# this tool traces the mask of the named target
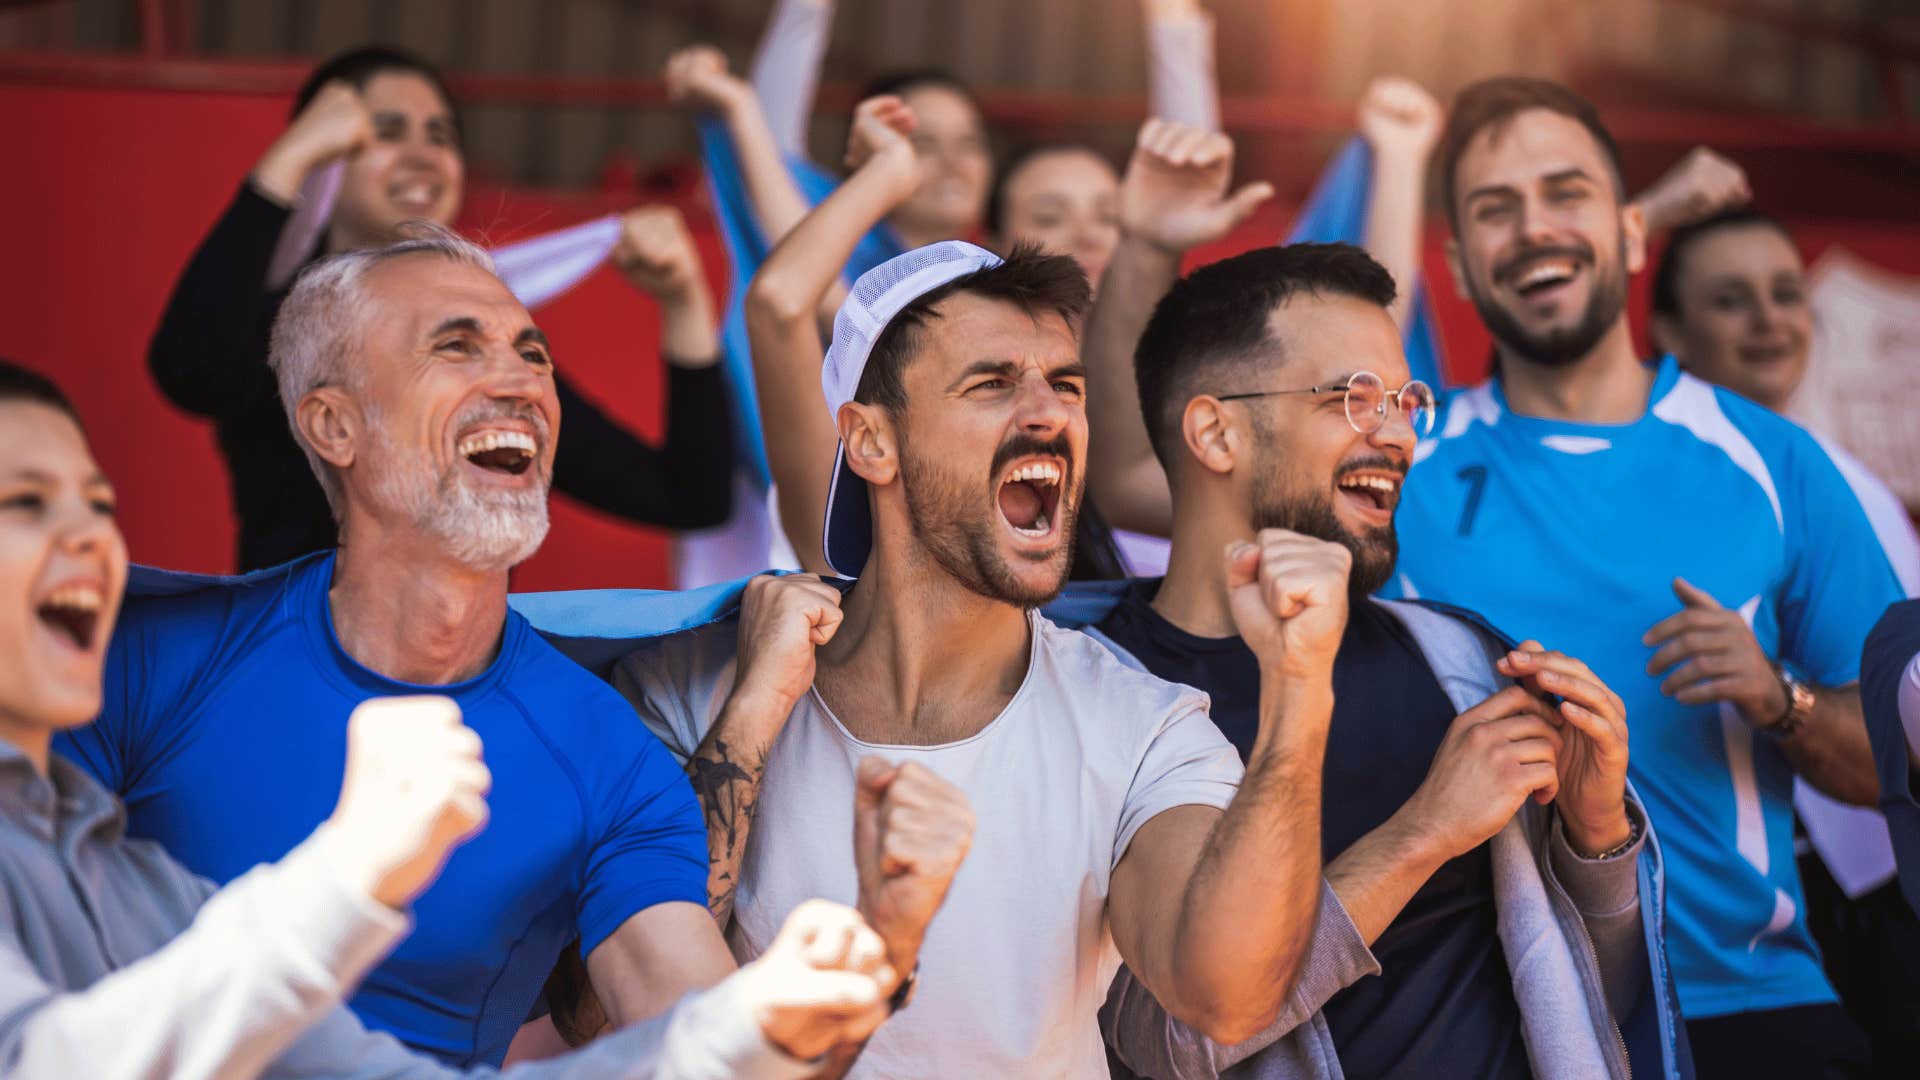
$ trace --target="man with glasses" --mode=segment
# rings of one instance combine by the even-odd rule
[[[1400,592],[1473,606],[1501,625],[1582,655],[1626,699],[1633,722],[1633,766],[1672,871],[1667,940],[1700,1076],[1849,1076],[1866,1048],[1836,1002],[1807,929],[1792,842],[1795,774],[1836,799],[1870,806],[1879,795],[1856,683],[1863,641],[1877,616],[1902,594],[1868,520],[1838,469],[1810,435],[1752,402],[1679,371],[1673,360],[1642,364],[1625,315],[1628,278],[1645,264],[1645,221],[1623,196],[1618,150],[1590,104],[1541,79],[1501,78],[1467,87],[1456,100],[1436,161],[1453,235],[1447,251],[1457,287],[1474,302],[1498,348],[1500,376],[1450,399],[1436,437],[1420,447],[1401,514]]]
[[[1302,977],[1280,1018],[1254,1038],[1233,1046],[1214,1044],[1173,1021],[1128,974],[1115,983],[1102,1024],[1120,1062],[1145,1075],[1302,1075],[1620,1076],[1627,1064],[1661,1075],[1672,1063],[1657,1041],[1619,1038],[1636,1006],[1654,1003],[1636,867],[1646,843],[1645,817],[1626,791],[1627,735],[1621,702],[1582,662],[1527,641],[1514,649],[1464,615],[1368,599],[1395,567],[1394,510],[1418,440],[1434,419],[1433,391],[1410,377],[1390,307],[1396,291],[1389,273],[1362,251],[1341,243],[1264,248],[1202,268],[1177,283],[1153,311],[1132,360],[1146,429],[1172,490],[1174,531],[1167,577],[1129,583],[1094,632],[1127,661],[1211,694],[1213,719],[1244,756],[1262,710],[1281,689],[1255,662],[1262,645],[1238,630],[1240,608],[1292,601],[1265,595],[1271,569],[1339,555],[1343,626],[1332,654],[1307,659],[1295,679],[1332,703],[1322,810],[1320,911]],[[1124,379],[1126,357],[1100,347],[1087,355],[1095,380]],[[1107,299],[1102,292],[1087,338],[1109,344]],[[1176,160],[1136,161],[1136,169],[1179,171]]]

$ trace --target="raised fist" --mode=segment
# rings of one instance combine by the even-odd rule
[[[621,236],[609,257],[632,286],[649,294],[664,304],[683,302],[695,292],[707,289],[700,258],[679,210],[671,206],[657,205],[631,209],[623,214]]]
[[[857,1043],[867,1038],[888,1015],[887,1004],[897,980],[887,958],[885,944],[854,909],[816,898],[796,906],[767,950],[731,977],[740,981],[744,999],[769,1043],[793,1057],[808,1061],[839,1045]]]
[[[359,149],[372,139],[372,116],[358,90],[346,81],[336,80],[325,83],[255,166],[254,181],[282,203],[291,203],[309,171]]]
[[[735,694],[764,695],[783,707],[778,714],[783,717],[811,687],[815,671],[815,649],[831,640],[842,619],[841,592],[814,574],[762,575],[751,580],[745,589],[740,622]]]
[[[1557,796],[1559,785],[1557,766],[1563,741],[1546,703],[1522,686],[1509,686],[1457,717],[1448,729],[1425,780],[1404,809],[1450,858],[1463,854],[1494,836],[1531,796],[1544,805]]]
[[[750,84],[731,73],[726,55],[712,45],[700,44],[678,50],[669,57],[663,74],[670,102],[725,115],[750,98],[753,92]]]
[[[1141,128],[1120,188],[1119,205],[1123,233],[1174,254],[1223,238],[1274,193],[1271,184],[1254,181],[1227,195],[1234,157],[1233,142],[1224,134],[1153,118]]]
[[[1676,228],[1745,204],[1751,200],[1752,194],[1745,171],[1730,159],[1704,146],[1698,146],[1690,151],[1636,200],[1646,214],[1649,231],[1657,231]]]
[[[1237,543],[1226,554],[1226,569],[1231,613],[1242,637],[1260,661],[1262,670],[1288,678],[1329,678],[1348,616],[1348,584],[1353,556],[1345,546],[1281,529],[1264,529],[1253,543]]]
[[[889,960],[900,979],[910,975],[929,923],[944,900],[951,882],[971,846],[975,817],[961,790],[917,763],[892,764],[874,755],[859,762],[855,798],[854,843],[861,911],[887,944]]]
[[[903,186],[902,197],[910,194],[919,185],[920,165],[910,138],[917,125],[917,119],[911,108],[899,96],[881,95],[860,102],[855,111],[844,162],[849,170],[859,170],[870,162],[876,162],[898,176]]]
[[[463,724],[459,707],[449,698],[437,696],[371,698],[355,709],[349,720],[346,768],[338,804],[325,825],[330,856],[351,882],[388,907],[403,908],[432,882],[455,847],[480,832],[489,815],[485,798],[491,782],[478,734]]]
[[[1429,154],[1441,131],[1444,117],[1441,105],[1426,89],[1412,80],[1395,76],[1382,76],[1370,81],[1358,110],[1358,127],[1376,153],[1424,159]]]

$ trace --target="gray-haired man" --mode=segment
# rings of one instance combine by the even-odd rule
[[[437,229],[390,248],[347,253],[317,263],[300,278],[278,315],[271,356],[287,413],[340,522],[341,546],[212,590],[131,603],[112,647],[100,722],[65,739],[62,750],[126,800],[131,834],[158,840],[194,872],[222,882],[286,853],[326,815],[339,784],[347,715],[367,697],[435,691],[454,699],[487,746],[495,773],[492,827],[452,858],[441,881],[417,901],[418,930],[367,980],[352,1006],[367,1023],[452,1063],[499,1063],[563,948],[576,937],[608,1016],[619,1026],[659,1013],[688,990],[713,984],[734,966],[705,908],[706,865],[699,811],[683,773],[610,688],[554,651],[507,605],[508,569],[534,552],[546,532],[546,499],[560,423],[550,344],[477,247]]]

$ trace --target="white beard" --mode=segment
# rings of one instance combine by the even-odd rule
[[[418,528],[439,540],[449,558],[476,571],[507,570],[531,557],[540,547],[549,528],[547,501],[550,476],[538,461],[529,467],[542,470],[537,489],[513,491],[481,491],[467,485],[456,463],[436,481],[422,468],[407,468],[409,456],[388,441],[382,425],[372,425],[376,449],[375,494],[381,505],[400,514]]]

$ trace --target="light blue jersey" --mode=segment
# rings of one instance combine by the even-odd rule
[[[1434,435],[1420,443],[1396,518],[1402,553],[1389,591],[1468,606],[1516,637],[1532,637],[1584,660],[1626,701],[1634,779],[1665,847],[1669,882],[1669,948],[1684,1011],[1691,1018],[1834,1001],[1805,921],[1792,841],[1793,771],[1775,742],[1751,729],[1730,705],[1686,706],[1664,696],[1645,668],[1654,650],[1640,644],[1646,630],[1681,609],[1669,583],[1681,576],[1745,617],[1765,650],[1821,686],[1854,684],[1865,635],[1902,592],[1860,505],[1830,458],[1804,430],[1740,397],[1685,374],[1670,357],[1660,363],[1645,416],[1625,425],[1587,425],[1515,415],[1496,381],[1457,394],[1445,405]]]

